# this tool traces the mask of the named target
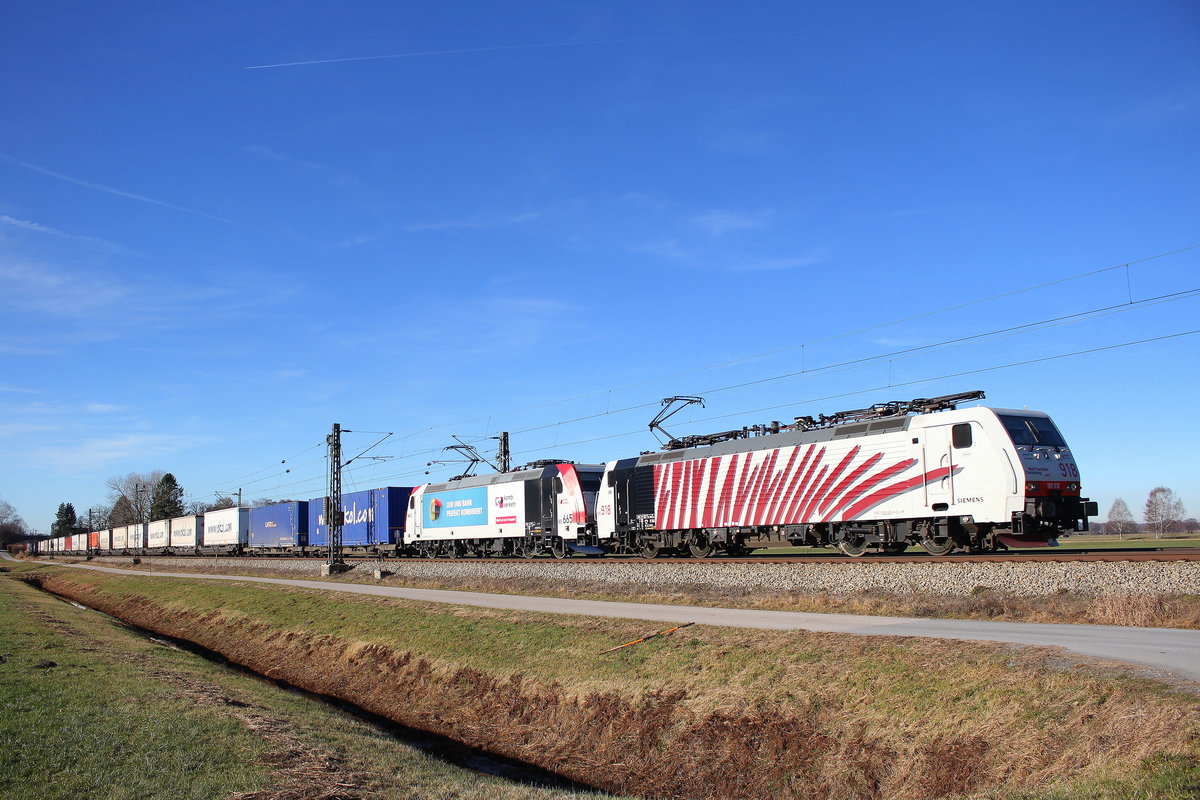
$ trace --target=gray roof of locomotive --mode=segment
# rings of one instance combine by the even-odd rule
[[[867,421],[857,421],[829,427],[810,430],[796,430],[724,441],[709,445],[644,454],[638,458],[637,465],[644,465],[712,457],[801,444],[808,444],[906,431],[915,415],[902,415]]]

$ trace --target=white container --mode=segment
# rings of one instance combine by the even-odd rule
[[[140,550],[146,547],[147,523],[139,523],[132,525],[126,526],[127,534],[127,547],[131,550]]]
[[[169,520],[157,520],[159,521],[150,522],[147,527],[147,547],[152,549],[157,548],[164,548],[168,546],[169,540]]]
[[[199,515],[189,515],[171,519],[169,536],[171,548],[193,548],[197,546],[200,540],[199,534],[203,531],[204,523],[204,517]]]
[[[204,518],[204,534],[202,543],[204,547],[246,545],[248,541],[249,517],[250,508],[231,508],[205,513]]]
[[[120,526],[112,529],[112,549],[117,550],[127,548],[127,526]]]

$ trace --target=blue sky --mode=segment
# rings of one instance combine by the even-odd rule
[[[473,439],[512,430],[514,457],[604,461],[657,447],[645,428],[663,396],[702,393],[708,407],[681,412],[672,433],[698,433],[906,398],[983,388],[992,406],[1044,409],[1058,421],[1103,512],[1121,495],[1137,514],[1154,485],[1174,487],[1193,516],[1200,512],[1200,427],[1194,422],[1200,321],[1200,245],[1200,11],[1194,3],[524,3],[16,3],[0,9],[0,496],[43,531],[63,500],[81,510],[103,500],[108,476],[167,469],[197,498],[244,487],[246,496],[303,499],[323,494],[323,439],[333,421],[353,430],[396,433],[346,476],[346,490],[424,482],[425,465],[453,434]],[[355,432],[345,444],[354,453],[379,437]]]

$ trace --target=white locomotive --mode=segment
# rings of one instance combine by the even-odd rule
[[[1005,546],[1053,545],[1062,531],[1087,530],[1087,516],[1097,514],[1096,504],[1080,497],[1079,469],[1063,438],[1045,412],[982,408],[956,409],[959,403],[983,398],[982,391],[880,405],[818,418],[796,418],[796,422],[670,441],[665,451],[607,463],[597,498],[596,537],[611,549],[637,550],[650,557],[664,551],[686,551],[699,558],[720,551],[736,555],[758,547],[809,545],[836,546],[854,557],[871,550],[895,553],[917,543],[936,555],[960,548],[987,552]]]
[[[461,478],[450,482],[417,486],[409,497],[404,539],[408,550],[427,557],[474,555],[519,555],[530,557],[547,551],[560,559],[572,552],[601,556],[605,551],[595,546],[595,500],[603,469],[602,465],[584,465],[567,462],[546,461],[528,465],[515,471]]]

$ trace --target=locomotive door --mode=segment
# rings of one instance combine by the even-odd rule
[[[563,539],[574,538],[574,529],[571,524],[573,520],[573,505],[571,496],[568,492],[561,474],[555,476],[552,481],[553,496],[552,500],[553,512],[553,533]]]
[[[952,425],[925,428],[921,439],[925,472],[937,469],[948,469],[943,478],[925,483],[926,506],[936,512],[945,510],[954,503],[954,480],[953,476],[954,456],[954,449],[952,445]]]

